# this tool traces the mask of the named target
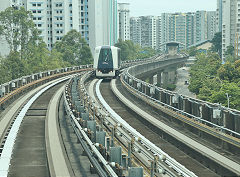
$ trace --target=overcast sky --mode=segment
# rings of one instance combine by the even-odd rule
[[[217,0],[118,0],[118,2],[126,2],[130,3],[130,15],[133,16],[155,15],[161,15],[161,13],[170,12],[174,13],[175,12],[193,12],[199,10],[208,10],[206,11],[216,10],[217,6]]]

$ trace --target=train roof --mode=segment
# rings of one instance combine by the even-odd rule
[[[99,46],[94,49],[106,49],[113,48],[117,48],[119,47],[105,45],[103,46]]]

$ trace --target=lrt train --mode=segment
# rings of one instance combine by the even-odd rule
[[[95,70],[95,74],[97,78],[114,78],[118,76],[120,71],[121,62],[120,57],[120,49],[116,47],[112,46],[100,46],[95,48],[94,64],[93,66]]]

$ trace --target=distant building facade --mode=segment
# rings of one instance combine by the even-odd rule
[[[134,43],[138,44],[142,47],[150,47],[154,49],[159,49],[161,42],[161,18],[157,16],[142,16],[140,17],[132,17],[130,21],[130,38]]]
[[[180,48],[185,48],[193,44],[194,42],[194,16],[196,14],[192,13],[174,13],[176,14],[168,13],[163,13],[161,17],[162,22],[160,23],[162,24],[161,29],[161,34],[162,44],[163,44],[170,42],[179,42],[180,44]],[[163,45],[163,49],[161,50],[165,50]]]
[[[141,18],[139,17],[131,17],[130,20],[130,40],[134,42],[136,44],[142,45],[141,44],[141,31],[140,33],[141,29]]]
[[[217,32],[222,32],[222,20],[223,6],[223,0],[217,0],[217,5],[216,16]]]
[[[89,30],[89,44],[92,51],[93,52],[95,47],[103,45],[113,45],[117,42],[119,33],[118,23],[119,25],[118,13],[118,9],[117,4],[118,6],[117,0],[111,0],[93,1],[93,0],[88,2],[89,4]]]
[[[216,15],[216,11],[196,11],[198,12],[178,13],[162,13],[160,17],[156,16],[152,16],[132,17],[130,21],[130,39],[135,43],[140,45],[144,47],[148,46],[158,50],[162,50],[162,51],[166,50],[166,43],[171,42],[176,42],[180,43],[180,49],[188,48],[194,44],[202,42],[208,40],[212,40],[217,30]]]
[[[212,40],[212,39],[217,31],[217,21],[216,11],[197,11],[195,15],[195,34],[194,43],[198,43],[207,40]]]
[[[223,10],[222,17],[222,59],[224,60],[226,56],[225,57],[225,53],[226,51],[228,46],[233,46],[235,49],[236,55],[239,55],[239,42],[237,41],[240,41],[239,35],[240,33],[240,10],[239,12],[240,2],[237,0],[223,0],[222,3]]]
[[[1,2],[0,11],[4,10],[8,7],[15,6],[19,7],[22,6],[27,10],[32,12],[35,25],[41,32],[40,36],[47,45],[50,51],[51,50],[55,42],[60,41],[63,37],[68,32],[73,29],[77,30],[87,42],[90,46],[93,52],[96,46],[103,45],[113,45],[117,42],[119,34],[119,30],[118,11],[118,5],[117,0],[103,0],[99,1],[87,0],[15,0],[13,4],[11,0],[4,0]],[[7,50],[1,45],[0,52]]]
[[[128,3],[118,3],[118,11],[119,27],[119,38],[123,40],[123,41],[128,40],[130,40],[130,12],[129,8],[130,4]]]

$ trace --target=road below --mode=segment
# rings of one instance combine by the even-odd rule
[[[189,75],[189,69],[191,68],[187,67],[183,67],[178,69],[177,70],[177,78],[176,87],[175,91],[180,94],[183,95],[194,98],[196,98],[196,95],[194,93],[190,92],[188,88],[188,84],[185,84],[185,80],[186,81],[189,83],[190,76]]]

